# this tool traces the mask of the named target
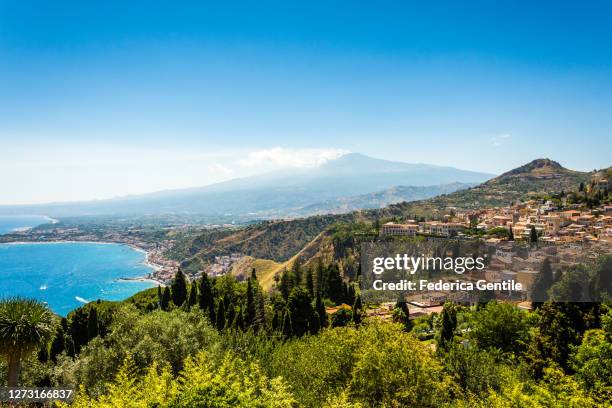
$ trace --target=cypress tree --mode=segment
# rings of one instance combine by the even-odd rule
[[[280,325],[280,321],[278,310],[275,310],[274,313],[271,325],[272,325],[272,331],[275,332],[278,330],[279,330]]]
[[[309,324],[309,330],[310,334],[315,334],[319,332],[321,328],[320,325],[320,318],[319,314],[315,311],[314,311],[311,316],[312,316],[310,321]]]
[[[57,327],[55,335],[51,343],[49,353],[49,357],[55,364],[57,361],[57,356],[62,353],[65,349],[66,343],[66,333],[68,326],[66,318],[62,318],[59,326]]]
[[[320,294],[317,294],[315,306],[315,310],[319,317],[320,325],[319,323],[320,328],[322,328],[327,327],[328,323],[328,319],[325,307],[322,301],[321,296]]]
[[[312,300],[309,296],[305,288],[301,287],[295,287],[290,294],[288,301],[288,309],[291,314],[292,334],[298,337],[302,336],[308,331],[309,323],[311,320],[314,311],[311,304]]]
[[[344,302],[344,284],[337,265],[333,263],[327,271],[327,276],[326,291],[325,295],[331,300],[337,304]]]
[[[315,294],[323,296],[322,293],[324,293],[323,285],[324,283],[324,267],[322,259],[319,257],[317,261],[316,269],[315,274],[316,279],[315,280]]]
[[[438,344],[439,350],[443,351],[447,350],[451,346],[455,331],[457,323],[456,316],[456,311],[454,305],[450,302],[445,302],[442,313],[442,321]]]
[[[169,308],[170,303],[171,299],[170,289],[167,285],[164,289],[162,297],[161,305],[161,309],[165,311],[167,311]]]
[[[358,294],[353,305],[352,312],[353,310],[353,320],[355,324],[360,324],[362,320],[361,318],[362,316],[362,304],[360,296]]]
[[[235,318],[234,321],[233,326],[235,329],[244,330],[245,326],[244,324],[243,311],[239,308],[235,314]]]
[[[88,334],[88,313],[82,308],[78,308],[74,313],[71,320],[70,325],[70,334],[72,338],[74,345],[75,353],[79,352],[81,347],[87,343],[89,339]]]
[[[94,307],[90,307],[89,310],[87,322],[87,331],[88,339],[90,340],[98,336],[99,332],[99,325],[97,313],[97,309]]]
[[[206,273],[203,273],[201,278],[199,281],[199,296],[198,301],[200,309],[204,311],[208,311],[214,306],[214,302],[211,283]]]
[[[255,325],[255,329],[265,329],[266,325],[265,312],[265,305],[264,298],[263,294],[261,290],[257,290],[256,302]]]
[[[157,288],[158,306],[158,308],[161,308],[162,303],[162,299],[163,295],[162,294],[161,285],[158,285]]]
[[[226,320],[224,303],[223,300],[219,300],[218,308],[216,314],[216,328],[220,331],[224,329],[226,324]]]
[[[232,326],[235,322],[236,317],[236,313],[234,305],[230,302],[227,309],[226,318],[226,322],[228,327]]]
[[[285,310],[282,327],[282,332],[284,336],[284,337],[288,338],[292,336],[293,332],[291,314],[289,310]]]
[[[190,292],[188,302],[188,303],[189,309],[197,304],[198,304],[197,295],[197,286],[194,281],[194,283],[191,285]]]
[[[541,266],[538,274],[532,286],[531,291],[532,306],[537,309],[541,307],[543,303],[547,301],[549,297],[547,292],[553,284],[553,275],[551,266],[549,258],[545,258]]]
[[[252,268],[251,273],[251,278],[253,281],[257,281],[256,269],[254,268]]]
[[[409,330],[411,325],[410,320],[410,315],[408,303],[402,298],[399,298],[394,308],[398,308],[401,312],[401,322],[404,326],[406,330]]]
[[[171,289],[172,299],[173,303],[178,307],[182,306],[187,299],[187,284],[185,276],[180,267],[177,270],[175,277],[171,285]]]
[[[356,297],[355,288],[353,284],[349,283],[347,285],[347,303],[352,305],[356,301]]]
[[[216,328],[217,319],[217,315],[214,302],[210,305],[209,312],[209,319],[211,323],[211,325],[215,325]]]
[[[537,244],[538,240],[538,235],[534,225],[533,227],[532,225],[530,232],[530,243],[533,245]]]
[[[291,290],[293,286],[292,283],[292,279],[288,270],[284,269],[281,275],[280,281],[279,284],[279,290],[284,298],[286,301],[288,297]]]
[[[294,286],[299,286],[303,284],[304,280],[302,275],[301,258],[298,256],[294,262],[292,266],[292,273],[294,281]]]
[[[315,292],[315,290],[313,276],[312,268],[309,268],[306,273],[306,280],[305,284],[310,296],[314,298]]]
[[[246,313],[245,319],[247,327],[253,325],[255,319],[256,309],[254,295],[254,290],[252,280],[248,278],[247,287]]]

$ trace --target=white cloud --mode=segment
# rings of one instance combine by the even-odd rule
[[[217,175],[221,177],[229,177],[235,174],[234,170],[227,167],[222,164],[218,163],[215,163],[208,166],[208,169],[212,174]]]
[[[512,135],[508,133],[504,133],[506,134],[500,134],[495,136],[491,138],[491,142],[493,146],[499,146],[501,145],[512,138]]]
[[[349,152],[341,149],[290,149],[279,147],[274,148],[252,151],[247,153],[246,158],[239,161],[239,164],[244,167],[266,166],[281,167],[289,167],[308,168],[317,167],[326,162],[337,158]]]

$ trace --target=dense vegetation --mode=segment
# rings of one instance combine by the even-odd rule
[[[418,203],[401,204],[381,211],[355,213],[340,217],[313,217],[303,220],[272,222],[236,230],[213,230],[184,237],[174,256],[189,258],[183,266],[196,268],[216,255],[238,252],[255,257],[288,261],[275,277],[272,291],[263,290],[255,270],[242,282],[229,275],[218,278],[201,277],[189,283],[180,269],[171,285],[144,291],[123,302],[92,302],[59,321],[43,319],[44,332],[33,342],[23,341],[21,386],[78,386],[77,407],[295,407],[554,407],[612,407],[612,305],[609,298],[599,303],[554,302],[559,297],[586,287],[610,294],[612,282],[612,257],[601,257],[597,263],[575,268],[558,277],[544,265],[534,287],[543,296],[532,311],[523,311],[510,304],[484,300],[473,308],[447,303],[440,313],[411,319],[407,304],[398,302],[389,321],[367,315],[373,305],[363,304],[359,292],[359,243],[376,235],[381,221],[393,217],[420,217],[457,203],[505,202],[518,196],[507,185],[520,186],[528,176],[532,186],[543,181],[535,177],[562,171],[550,163],[535,163],[533,168],[504,175],[502,179],[471,190]],[[608,191],[584,181],[578,190],[570,193],[571,199],[586,205],[609,200]],[[18,319],[5,318],[0,306],[0,333]],[[322,241],[308,251],[303,248],[324,230]],[[8,378],[8,366],[0,362],[0,379]],[[2,351],[10,364],[7,342],[0,336]],[[582,173],[566,174],[572,183],[583,177]]]
[[[510,304],[491,301],[470,308],[447,303],[441,313],[409,320],[407,305],[398,303],[391,322],[367,316],[368,305],[363,304],[354,286],[340,274],[337,263],[318,262],[308,267],[297,261],[277,279],[275,290],[268,294],[261,290],[254,275],[242,283],[230,276],[212,279],[204,277],[189,285],[180,271],[170,287],[147,290],[124,302],[95,302],[78,309],[56,326],[54,337],[39,352],[25,356],[22,385],[68,385],[80,387],[75,406],[90,407],[136,406],[351,407],[381,406],[450,407],[585,407],[610,406],[612,395],[612,309],[608,303],[543,303],[533,312],[522,311]],[[611,259],[603,258],[597,265],[599,276],[608,276]],[[332,315],[325,312],[325,305],[346,305],[337,307]],[[1,365],[2,378],[7,367]]]

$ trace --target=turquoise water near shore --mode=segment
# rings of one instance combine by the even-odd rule
[[[124,245],[116,244],[81,243],[29,243],[27,244],[0,244],[0,297],[15,296],[32,297],[48,303],[49,307],[58,314],[65,316],[72,310],[88,302],[99,299],[108,300],[122,300],[137,292],[154,286],[153,282],[119,281],[119,278],[146,276],[152,269],[144,264],[145,254]]]

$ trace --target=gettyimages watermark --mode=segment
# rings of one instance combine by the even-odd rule
[[[603,277],[611,275],[610,265],[598,265],[596,260],[581,260],[582,251],[576,248],[532,247],[509,242],[493,244],[475,240],[434,238],[399,242],[370,242],[362,244],[361,269],[361,289],[362,299],[367,302],[391,302],[401,300],[431,304],[437,304],[448,300],[461,303],[473,304],[494,299],[519,302],[524,301],[594,302],[609,298],[609,288],[596,284]]]

